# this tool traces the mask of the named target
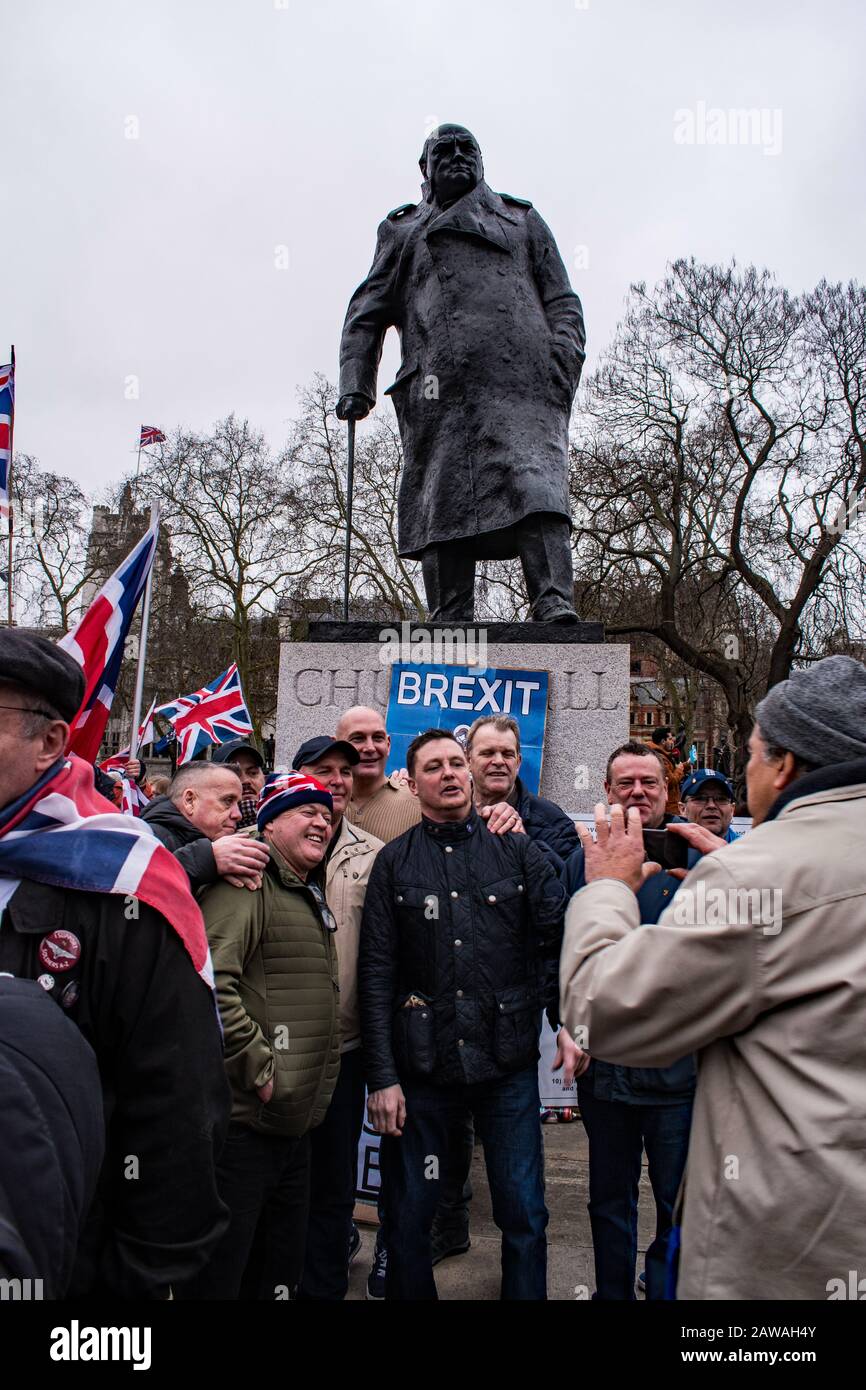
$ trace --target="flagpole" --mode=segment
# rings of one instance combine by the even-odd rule
[[[139,432],[139,440],[137,458],[136,470],[133,491],[133,513],[137,506],[137,492],[140,468],[141,446],[141,426]]]
[[[16,388],[15,375],[15,348],[14,343],[11,348],[11,374],[13,387],[10,423],[9,454],[9,464],[7,472],[6,485],[9,504],[8,561],[7,584],[7,615],[9,628],[13,627],[13,553],[14,511],[11,485],[14,449],[15,392]]]
[[[142,612],[140,641],[134,698],[130,744],[130,760],[138,756],[138,739],[141,715],[151,598],[154,571],[156,566],[156,553],[150,567],[146,584]],[[159,502],[154,500],[151,504],[150,527],[156,526],[159,520]]]

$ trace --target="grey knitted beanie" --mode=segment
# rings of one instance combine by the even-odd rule
[[[866,666],[850,657],[839,655],[820,660],[807,669],[793,671],[788,679],[774,686],[756,708],[756,720],[766,744],[780,747],[819,767],[866,757]]]

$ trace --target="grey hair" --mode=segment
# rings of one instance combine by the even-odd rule
[[[34,739],[44,727],[44,719],[63,721],[68,723],[52,704],[40,696],[38,700],[41,712],[39,713],[21,712],[21,718],[22,734],[25,739]]]
[[[798,754],[792,754],[796,779],[818,770],[820,765],[801,758]],[[786,753],[793,751],[777,745],[766,745],[763,754],[763,760],[768,763],[776,763],[782,761]]]
[[[482,715],[475,719],[468,732],[465,742],[465,751],[469,753],[474,738],[479,729],[486,725],[491,725],[500,733],[511,732],[515,736],[517,753],[520,754],[521,750],[520,728],[516,719],[508,715]]]

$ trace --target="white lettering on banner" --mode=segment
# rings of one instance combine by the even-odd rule
[[[491,682],[481,677],[461,675],[450,676],[440,673],[427,673],[422,681],[420,672],[401,670],[399,677],[397,700],[398,705],[421,704],[428,707],[436,703],[441,708],[476,713],[488,709],[494,714],[511,713],[513,705],[517,706],[520,714],[526,716],[530,713],[533,694],[541,690],[541,684],[537,681],[497,679]],[[502,695],[498,696],[499,686],[503,687]]]
[[[472,676],[455,676],[452,683],[451,707],[463,711],[474,711],[473,694],[473,688],[476,682]]]
[[[420,696],[421,678],[419,672],[401,671],[400,674],[397,699],[399,704],[411,705],[419,702]]]
[[[521,714],[525,716],[529,713],[531,705],[531,691],[540,689],[540,685],[538,682],[516,681],[514,684],[516,689],[523,691],[523,698]]]
[[[502,683],[502,679],[496,679],[492,684],[482,677],[478,677],[478,683],[484,693],[484,698],[475,705],[476,712],[481,713],[487,705],[491,711],[495,713],[497,709],[494,698],[495,692]]]

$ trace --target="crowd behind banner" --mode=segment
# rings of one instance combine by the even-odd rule
[[[501,1298],[545,1300],[548,1270],[542,1124],[551,1094],[568,1095],[586,1131],[596,1300],[830,1299],[860,1265],[866,1206],[866,869],[866,667],[849,657],[829,657],[774,687],[757,708],[746,776],[752,829],[738,835],[727,767],[696,767],[669,730],[610,749],[593,830],[524,784],[520,724],[510,715],[481,715],[466,729],[426,728],[407,742],[404,768],[388,772],[391,736],[378,711],[356,706],[295,750],[289,766],[270,770],[252,737],[213,738],[210,758],[185,761],[164,785],[147,785],[146,768],[129,766],[150,798],[130,817],[99,793],[100,769],[69,751],[70,731],[86,699],[87,674],[73,655],[34,634],[0,631],[0,1105],[12,1128],[0,1151],[0,1277],[41,1280],[45,1298],[343,1300],[363,1238],[354,1220],[359,1153],[380,1217],[365,1286],[369,1300],[435,1300],[435,1266],[471,1250],[473,1148],[481,1142],[501,1249]],[[644,1153],[657,1217],[652,1242],[638,1260],[638,1194]],[[65,1197],[59,1208],[39,1195],[58,1180]]]

